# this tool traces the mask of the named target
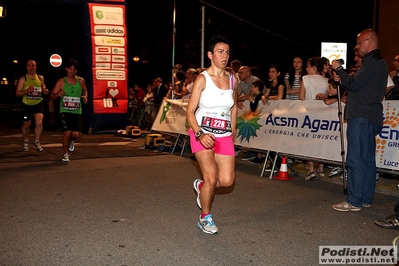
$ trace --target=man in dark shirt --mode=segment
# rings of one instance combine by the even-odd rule
[[[362,207],[368,208],[371,207],[375,192],[376,180],[376,164],[375,153],[376,145],[375,136],[379,133],[382,128],[383,122],[383,105],[382,103],[387,85],[388,68],[386,62],[380,54],[378,47],[378,37],[375,31],[371,29],[367,29],[358,34],[356,48],[363,59],[361,68],[352,78],[342,67],[338,61],[332,61],[332,68],[335,72],[335,78],[340,81],[347,91],[347,101],[345,111],[345,119],[347,122],[347,150],[346,163],[348,170],[348,193],[346,201],[332,206],[336,211],[360,211]]]
[[[167,93],[168,93],[168,88],[166,87],[165,86],[162,81],[162,78],[158,77],[153,80],[153,85],[155,86],[154,95],[154,101],[153,99],[154,104],[159,105],[156,107],[160,108],[159,107]]]

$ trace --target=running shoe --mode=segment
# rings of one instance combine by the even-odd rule
[[[74,140],[71,140],[70,143],[69,147],[69,151],[73,152],[75,149]]]
[[[69,157],[71,156],[67,153],[65,153],[63,158],[62,161],[63,162],[69,162]]]
[[[207,214],[202,220],[200,215],[199,220],[196,226],[204,232],[209,234],[213,234],[218,233],[218,229],[213,220],[212,215],[213,214]]]
[[[24,152],[28,152],[29,150],[29,142],[28,141],[24,141],[23,144],[23,150]]]
[[[199,179],[195,179],[193,183],[193,186],[197,194],[197,200],[196,198],[197,204],[197,205],[201,210],[202,208],[200,198],[200,188],[199,188],[201,183],[203,183],[203,181]]]
[[[43,148],[41,146],[39,141],[35,141],[34,143],[34,147],[37,151],[42,152],[43,150]]]

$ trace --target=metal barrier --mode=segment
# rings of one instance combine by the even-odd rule
[[[160,106],[159,104],[155,104],[151,102],[140,106],[133,106],[133,107],[130,111],[129,117],[131,126],[138,126],[140,129],[145,130],[150,130],[158,112]]]

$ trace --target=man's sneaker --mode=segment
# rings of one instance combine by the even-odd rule
[[[364,203],[362,203],[362,207],[367,208],[371,208],[372,204]]]
[[[29,142],[28,141],[24,141],[23,144],[23,150],[24,152],[28,152],[29,150]]]
[[[213,214],[207,214],[202,220],[200,215],[199,220],[196,226],[204,232],[209,234],[213,234],[218,233],[218,229],[213,220],[212,215]]]
[[[343,169],[342,171],[342,167],[336,167],[332,168],[332,169],[328,175],[329,178],[342,173]]]
[[[201,183],[203,183],[203,181],[199,179],[195,179],[193,183],[193,186],[197,194],[197,200],[196,198],[197,204],[197,205],[201,210],[202,208],[200,198],[200,188],[199,188]]]
[[[241,159],[245,161],[253,160],[256,156],[256,154],[251,152],[247,152],[247,154]]]
[[[34,143],[34,147],[37,151],[42,152],[43,150],[41,146],[39,141],[35,141]]]
[[[69,151],[73,152],[75,149],[74,140],[71,140],[70,143],[69,147]]]
[[[65,153],[63,158],[62,161],[63,162],[69,162],[69,157],[71,156],[67,153]]]
[[[356,211],[360,211],[361,209],[361,207],[357,207],[352,205],[349,203],[344,201],[338,204],[332,205],[332,208],[335,210],[345,212],[352,211],[352,212]]]
[[[256,157],[253,159],[248,161],[248,163],[255,165],[261,165],[263,163],[264,159],[263,157],[263,159],[258,157]]]

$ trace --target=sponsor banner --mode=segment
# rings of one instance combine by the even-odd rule
[[[176,133],[184,135],[188,135],[188,130],[186,120],[186,107],[188,103],[181,100],[174,100],[168,99],[163,101],[161,105],[156,118],[151,128],[156,131],[168,132],[172,133]]]
[[[323,101],[310,100],[302,101],[283,100],[279,101],[270,101],[265,106],[260,100],[257,111],[251,112],[248,101],[246,101],[244,109],[238,111],[236,144],[240,146],[249,147],[255,149],[277,151],[283,153],[293,154],[306,157],[338,161],[342,161],[341,152],[340,125],[337,105],[325,105]]]
[[[399,101],[392,100],[394,101],[383,101],[384,109],[384,123],[383,128],[377,136],[376,141],[376,159],[377,167],[394,170],[399,170],[399,112],[398,114],[399,106]]]
[[[93,98],[94,113],[98,114],[103,113],[112,113],[127,114],[128,99],[127,61],[127,40],[125,14],[125,5],[117,5],[116,2],[124,3],[124,1],[112,1],[116,4],[89,3],[90,24],[92,44],[92,48]]]
[[[270,101],[266,106],[259,102],[258,110],[251,112],[248,101],[245,102],[243,109],[238,111],[236,145],[254,149],[275,151],[303,157],[324,159],[330,161],[341,162],[342,158],[341,154],[342,150],[346,155],[346,124],[343,120],[342,143],[341,138],[338,104],[326,105],[321,101],[311,100],[302,101],[296,100],[283,100],[279,101]],[[399,171],[399,111],[399,101],[384,101],[384,126],[381,132],[376,136],[376,163],[378,168]],[[185,111],[186,102],[179,100],[167,100],[162,103],[152,129],[154,130],[188,135]],[[346,104],[342,104],[343,111]]]

